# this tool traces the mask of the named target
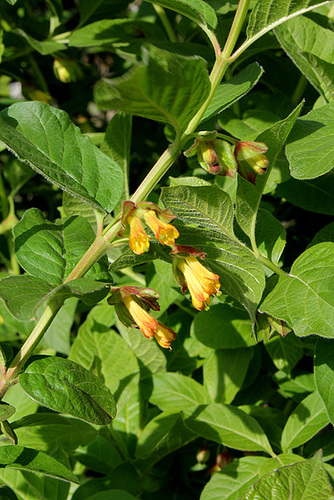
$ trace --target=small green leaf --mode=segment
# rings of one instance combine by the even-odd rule
[[[28,395],[42,405],[59,412],[64,412],[88,422],[100,425],[108,425],[116,414],[116,408],[113,396],[110,392],[103,384],[100,379],[79,365],[66,359],[53,357],[48,357],[32,362],[27,368],[19,377],[19,383]]]
[[[89,248],[95,238],[92,228],[87,220],[79,216],[56,220],[52,222],[48,221],[38,209],[29,209],[15,226],[13,230],[15,251],[18,262],[28,273],[50,283],[61,284],[68,276],[82,256]],[[110,280],[110,276],[107,271],[108,267],[107,257],[103,256],[98,263],[91,268],[86,275],[89,278],[99,280]]]
[[[270,459],[258,456],[247,456],[234,460],[220,471],[214,474],[204,488],[200,498],[200,500],[240,500],[242,494],[246,493],[251,485],[259,476],[259,470],[262,464],[264,464]]]
[[[333,325],[334,319],[334,295],[333,282],[334,270],[333,265],[334,243],[328,242],[313,246],[300,255],[294,263],[289,274],[284,276],[280,276],[276,285],[269,293],[260,307],[260,312],[265,312],[279,319],[286,321],[298,337],[314,334],[325,337],[334,337]]]
[[[208,107],[203,116],[202,121],[206,120],[220,113],[239,99],[248,93],[256,84],[262,75],[264,71],[258,63],[252,63],[235,76],[228,81],[221,84],[217,89]]]
[[[291,414],[284,428],[282,436],[282,448],[283,452],[287,452],[289,450],[297,447],[305,443],[324,428],[329,422],[329,418],[327,414],[323,403],[318,393],[314,392],[301,401]]]
[[[179,13],[190,19],[196,23],[202,25],[200,24],[208,25],[209,28],[214,29],[217,23],[217,18],[214,9],[206,2],[202,0],[153,0],[146,0]]]
[[[313,500],[321,494],[321,500],[333,500],[334,496],[328,477],[323,466],[320,453],[313,458],[299,463],[279,468],[270,474],[266,475],[261,478],[253,485],[251,489],[241,500],[273,500],[279,498],[283,499],[304,500]]]
[[[188,124],[189,120],[194,116],[209,94],[210,85],[205,62],[202,58],[181,56],[148,45],[143,51],[142,62],[138,63],[123,76],[117,78],[100,80],[95,86],[94,93],[96,102],[102,109],[114,109],[173,125],[176,130],[184,130]]]
[[[4,446],[0,447],[0,468],[8,469],[7,468],[19,469],[23,471],[37,472],[47,476],[79,484],[77,477],[72,472],[59,462],[50,456],[42,452],[38,452],[35,450],[21,446],[11,446]]]
[[[60,110],[40,102],[22,102],[11,106],[0,113],[0,140],[21,160],[26,162],[36,171],[61,188],[97,207],[110,212],[118,201],[122,191],[122,173],[118,165],[112,161],[93,145],[89,138],[82,135],[79,128],[74,125],[65,111]]]
[[[314,373],[316,387],[325,406],[331,422],[334,423],[334,360],[332,355],[333,341],[326,339],[318,339],[315,352]]]
[[[205,438],[232,448],[240,450],[257,451],[264,451],[273,456],[273,452],[267,438],[257,421],[235,406],[215,403],[204,406],[200,406],[194,411],[192,416],[186,419],[185,423],[192,431]]]
[[[0,405],[0,422],[4,422],[2,421],[7,420],[15,413],[16,410],[15,407],[12,406],[6,403],[1,402]]]
[[[332,153],[334,146],[334,103],[331,103],[311,111],[306,115],[298,119],[288,139],[288,144],[286,148],[286,152],[290,165],[291,175],[297,179],[313,179],[322,175],[330,171],[334,166],[334,161]]]
[[[162,373],[154,375],[153,380],[153,390],[150,398],[150,402],[156,405],[164,411],[172,411],[181,410],[190,406],[200,405],[210,402],[210,397],[205,388],[200,383],[189,377],[178,373]]]

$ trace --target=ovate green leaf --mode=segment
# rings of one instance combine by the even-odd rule
[[[79,128],[74,125],[65,111],[60,110],[40,102],[22,102],[11,106],[0,113],[0,140],[21,160],[27,162],[30,166],[59,187],[105,211],[110,212],[120,197],[122,190],[122,173],[118,165],[112,161],[93,145],[89,138],[82,135]]]
[[[219,472],[214,474],[203,490],[200,500],[240,500],[242,494],[247,492],[252,483],[259,477],[259,470],[262,464],[271,459],[258,456],[248,456],[236,459],[225,467]]]
[[[252,63],[235,76],[228,81],[221,84],[217,89],[208,107],[203,116],[202,121],[206,120],[221,112],[250,91],[257,83],[263,73],[263,69],[256,63]]]
[[[48,221],[38,209],[31,209],[26,211],[21,221],[16,224],[13,230],[15,251],[18,262],[28,273],[51,283],[60,284],[65,280],[83,255],[94,241],[95,236],[89,222],[82,217],[78,216],[63,219],[52,222]],[[107,257],[103,256],[99,263],[94,265],[86,274],[87,278],[111,280],[107,271],[108,267]]]
[[[265,451],[272,455],[273,451],[264,432],[256,420],[249,416],[244,412],[236,407],[231,405],[217,404],[210,404],[205,406],[201,406],[194,410],[193,415],[185,421],[187,427],[201,436],[207,439],[215,441],[235,449],[253,451]]]
[[[143,51],[142,62],[138,63],[123,76],[117,78],[100,80],[95,86],[94,93],[97,104],[104,109],[114,109],[173,125],[176,130],[184,130],[190,120],[196,113],[209,94],[210,84],[204,60],[196,57],[186,57],[174,54],[157,48],[153,46],[147,46]]]
[[[7,308],[14,317],[21,321],[28,321],[32,319],[36,319],[36,313],[38,309],[42,304],[47,305],[51,300],[60,305],[65,299],[73,296],[81,299],[87,304],[92,305],[103,299],[107,293],[108,284],[85,278],[70,281],[65,284],[57,286],[51,284],[34,276],[27,275],[10,276],[0,280],[0,296],[6,304]],[[26,293],[29,289],[29,294]]]
[[[19,377],[19,383],[27,394],[42,405],[59,412],[64,412],[88,422],[100,425],[105,425],[109,424],[116,414],[116,408],[113,396],[110,392],[103,384],[100,379],[79,365],[66,359],[53,357],[48,357],[33,362],[28,367]]]
[[[329,418],[326,412],[325,407],[318,393],[314,392],[301,401],[291,414],[284,428],[282,436],[282,448],[283,452],[287,452],[289,450],[297,447],[305,443],[324,428],[329,422]]]
[[[297,179],[312,179],[328,172],[334,167],[334,161],[332,153],[334,146],[334,103],[330,103],[312,111],[296,121],[296,123],[289,137],[286,152],[290,165],[291,175]]]
[[[210,397],[205,388],[198,382],[191,378],[178,373],[163,373],[154,375],[153,380],[153,390],[150,398],[150,402],[157,405],[161,409],[165,411],[181,410],[189,406],[193,406],[208,403],[210,402]]]
[[[274,31],[283,48],[305,76],[316,89],[329,101],[334,100],[334,87],[333,83],[334,71],[334,57],[333,53],[334,33],[329,29],[325,28],[311,19],[304,16],[299,16],[280,26]]]
[[[334,269],[333,265],[334,251],[334,244],[330,242],[315,245],[304,252],[294,263],[289,274],[284,276],[280,276],[276,285],[269,293],[260,307],[260,312],[266,312],[276,318],[285,320],[298,336],[304,336],[314,334],[324,337],[334,337],[334,290],[333,283]]]

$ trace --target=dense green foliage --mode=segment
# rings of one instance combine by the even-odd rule
[[[318,500],[334,499],[334,263],[334,187],[333,164],[334,136],[334,3],[320,0],[140,0],[130,3],[126,0],[0,0],[0,367],[0,498],[24,500],[195,500]]]

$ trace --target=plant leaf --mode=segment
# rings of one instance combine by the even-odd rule
[[[196,113],[209,94],[210,86],[205,61],[197,57],[188,57],[180,56],[153,46],[148,45],[143,50],[142,62],[138,63],[124,75],[117,78],[100,80],[94,87],[95,100],[102,109],[114,109],[173,125],[176,130],[184,130],[190,120]]]
[[[160,0],[156,1],[154,0],[154,3],[163,7],[179,13],[190,19],[196,23],[206,25],[210,28],[213,29],[217,26],[217,18],[214,9],[206,2],[202,0]],[[153,3],[153,0],[146,0],[149,1]]]
[[[264,72],[262,68],[258,63],[252,63],[235,76],[228,81],[221,84],[217,89],[206,111],[205,112],[201,121],[204,121],[220,113],[249,92],[256,84]]]
[[[80,420],[49,413],[36,413],[25,417],[12,423],[12,427],[17,435],[19,443],[24,446],[33,443],[36,450],[48,453],[52,453],[56,448],[60,447],[67,451],[73,451],[80,446],[84,446],[92,442],[97,436],[97,430],[88,424]]]
[[[194,411],[193,415],[185,420],[186,426],[204,438],[218,442],[232,448],[240,450],[257,451],[265,451],[273,456],[273,452],[265,434],[257,421],[235,406],[213,403],[208,405],[199,407]]]
[[[206,346],[215,349],[236,349],[245,347],[255,345],[256,341],[252,335],[252,324],[246,311],[231,307],[227,304],[219,304],[211,307],[210,311],[199,312],[195,317],[191,326],[191,336],[199,341]]]
[[[238,349],[221,349],[215,350],[209,358],[205,362],[203,366],[203,383],[213,402],[230,404],[239,391],[245,379],[250,362],[253,356],[253,349],[240,348]]]
[[[164,412],[150,420],[141,433],[137,445],[136,452],[136,456],[139,461],[140,468],[151,468],[153,464],[165,456],[196,438],[196,434],[186,427],[183,422],[183,416],[179,412],[175,413],[169,412]]]
[[[318,7],[324,5],[331,3],[331,0],[322,1],[316,0],[257,0],[251,12],[248,23],[247,30],[247,40],[245,45],[249,46],[266,33],[289,20],[295,17],[305,13]]]
[[[311,111],[306,115],[298,119],[289,137],[286,152],[290,165],[291,175],[297,179],[312,179],[328,172],[334,167],[334,161],[332,153],[334,146],[334,103],[330,103],[326,105]]]
[[[12,406],[6,403],[3,403],[3,401],[0,405],[0,422],[4,422],[2,421],[7,420],[15,413],[16,410],[15,407]]]
[[[319,338],[316,345],[314,367],[314,376],[317,390],[325,406],[327,412],[332,423],[334,422],[334,401],[333,397],[334,379],[334,362],[332,354],[332,350],[333,342],[328,339],[323,339]]]
[[[39,403],[55,411],[67,413],[82,420],[99,425],[108,425],[116,414],[116,408],[114,398],[110,391],[103,384],[100,379],[79,365],[66,359],[53,357],[48,357],[32,362],[23,373],[19,375],[19,383],[27,394]]]
[[[247,494],[241,500],[273,500],[276,498],[293,498],[293,500],[313,500],[320,491],[322,500],[333,500],[334,497],[332,488],[322,463],[321,456],[319,453],[315,457],[309,460],[276,469],[273,473],[264,476],[255,483]]]
[[[282,183],[277,186],[276,194],[280,197],[285,198],[289,203],[302,208],[307,211],[330,215],[334,215],[334,201],[333,197],[334,187],[334,178],[331,174],[310,180],[297,180],[292,178],[288,181]]]
[[[300,255],[293,265],[289,275],[279,277],[277,284],[269,293],[259,308],[261,312],[265,312],[279,319],[286,321],[298,336],[304,336],[314,334],[326,337],[334,337],[333,325],[334,317],[334,297],[333,280],[334,270],[333,265],[334,243],[328,242],[313,246]]]
[[[107,212],[111,211],[121,195],[122,189],[122,173],[118,165],[112,161],[93,145],[89,138],[82,135],[79,128],[74,125],[65,111],[59,110],[41,102],[23,102],[14,104],[0,113],[0,140],[4,142],[9,150],[13,152],[20,160],[26,162],[35,170],[62,189]]]
[[[4,468],[19,469],[23,471],[37,472],[47,476],[79,484],[79,482],[75,475],[67,468],[59,462],[50,456],[42,452],[16,445],[17,446],[0,446],[0,468]]]
[[[156,405],[164,411],[172,411],[181,410],[189,406],[193,406],[203,404],[210,402],[210,398],[205,388],[199,383],[193,379],[178,373],[163,373],[154,375],[153,380],[153,390],[150,398],[150,402]]]
[[[279,27],[275,30],[275,34],[283,48],[296,65],[310,82],[327,101],[332,101],[334,98],[334,86],[333,82],[334,72],[334,58],[332,49],[334,42],[334,34],[330,29],[326,29],[311,19],[304,16],[299,16]]]
[[[18,261],[25,271],[34,276],[54,284],[61,284],[68,276],[82,256],[88,249],[95,239],[94,233],[88,221],[80,216],[76,216],[57,220],[53,222],[48,221],[38,209],[29,209],[13,229],[15,253]],[[105,279],[110,281],[111,278],[107,271],[108,267],[108,258],[104,255],[99,263],[94,265],[85,276],[89,278],[99,280]]]
[[[247,456],[234,460],[220,471],[214,474],[204,488],[201,495],[200,500],[240,500],[242,494],[247,492],[252,483],[259,477],[259,470],[262,464],[271,459],[258,456]]]
[[[0,280],[0,296],[4,301],[9,312],[16,318],[21,321],[28,321],[36,318],[36,313],[38,309],[42,304],[47,305],[51,299],[56,299],[60,305],[65,299],[73,296],[79,298],[87,304],[92,305],[102,300],[108,292],[108,284],[95,281],[87,278],[83,278],[71,281],[63,285],[55,286],[34,276],[26,275],[10,276]],[[29,289],[29,294],[26,293]]]
[[[124,389],[125,390],[127,385],[139,372],[139,366],[136,358],[127,344],[116,332],[98,322],[89,316],[81,326],[72,347],[69,359],[81,365],[87,369],[92,369],[94,363],[98,368],[98,372],[104,383],[115,396],[116,402]],[[141,336],[141,331],[136,333]]]
[[[282,449],[284,453],[303,444],[308,441],[325,427],[329,422],[329,418],[326,412],[325,407],[318,393],[314,392],[301,401],[291,414],[283,430],[282,439]]]

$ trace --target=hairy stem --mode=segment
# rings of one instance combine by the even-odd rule
[[[47,329],[53,320],[60,308],[62,303],[51,301],[49,305],[45,309],[40,319],[24,344],[12,362],[5,375],[0,382],[0,400],[9,388],[15,381],[16,378],[24,365],[27,361],[38,344],[42,339]]]

